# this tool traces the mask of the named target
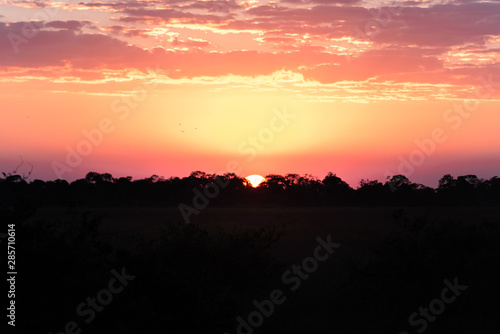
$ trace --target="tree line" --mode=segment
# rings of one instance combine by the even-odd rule
[[[83,178],[70,182],[59,179],[52,181],[35,180],[31,181],[18,174],[5,175],[0,180],[0,200],[7,205],[16,201],[26,201],[35,205],[75,206],[174,206],[192,201],[195,189],[202,191],[213,183],[227,184],[210,202],[211,206],[326,206],[496,206],[500,205],[500,178],[481,179],[474,175],[467,175],[454,177],[449,174],[442,176],[436,189],[424,185],[411,182],[405,175],[395,175],[383,181],[362,179],[356,190],[331,171],[322,180],[310,175],[288,174],[284,175],[270,174],[260,186],[253,188],[247,180],[232,173],[220,175],[196,171],[183,178],[175,177],[165,178],[154,175],[147,178],[134,180],[131,176],[115,178],[109,173],[90,172]]]

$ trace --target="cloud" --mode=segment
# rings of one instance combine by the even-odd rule
[[[483,44],[491,35],[500,35],[500,3],[474,3],[459,5],[440,5],[429,8],[419,8],[415,7],[402,9],[400,14],[393,17],[386,27],[382,28],[377,36],[372,38],[376,43],[392,43],[401,45],[444,46],[460,45],[467,43]]]
[[[207,41],[199,39],[188,38],[188,41],[180,40],[176,37],[177,38],[174,38],[170,44],[173,46],[181,46],[194,47],[199,48],[208,47],[211,43]]]
[[[253,76],[266,75],[282,70],[289,70],[302,74],[304,78],[326,84],[345,81],[369,81],[422,82],[438,84],[465,84],[475,81],[478,75],[485,75],[489,73],[500,74],[500,64],[457,66],[453,69],[446,68],[446,63],[439,55],[446,49],[432,48],[424,50],[417,47],[396,47],[365,51],[349,60],[344,56],[323,52],[323,48],[310,45],[297,47],[291,52],[285,48],[283,52],[236,51],[226,52],[204,52],[198,49],[211,45],[209,41],[192,38],[183,39],[173,38],[171,44],[178,47],[191,47],[199,51],[168,51],[162,48],[144,49],[107,35],[82,33],[75,30],[87,23],[59,22],[45,25],[61,28],[72,28],[54,31],[41,29],[36,36],[25,44],[20,45],[21,52],[14,54],[8,39],[0,39],[0,55],[3,67],[31,68],[60,67],[60,71],[55,71],[53,76],[64,76],[63,70],[71,71],[75,75],[84,75],[84,71],[92,71],[108,69],[113,70],[159,68],[173,78],[215,77],[227,75]],[[0,23],[0,35],[11,33],[21,34],[23,22],[8,24]],[[116,26],[115,31],[123,31],[122,27]]]
[[[217,0],[213,1],[196,1],[181,7],[184,9],[203,9],[209,12],[215,12],[228,13],[240,9],[244,9],[244,7],[233,0]]]
[[[19,43],[20,53],[14,54],[10,38],[0,38],[0,55],[2,68],[37,69],[49,68],[60,77],[67,71],[73,75],[95,77],[100,70],[144,69],[157,66],[174,79],[236,75],[249,77],[270,75],[278,71],[287,70],[324,85],[353,81],[470,85],[480,75],[499,74],[499,66],[497,57],[500,39],[500,2],[455,1],[447,4],[417,3],[406,2],[404,7],[365,8],[357,1],[288,0],[266,4],[218,0],[204,1],[179,0],[166,2],[144,1],[90,2],[71,5],[109,14],[109,19],[121,22],[115,25],[105,25],[84,20],[20,22],[0,23],[0,36],[23,35],[23,27],[30,24],[36,28],[36,36]],[[237,32],[252,31],[254,35],[245,37],[251,45],[247,51],[244,38],[214,34],[209,29]],[[376,34],[359,34],[374,24],[380,25]],[[50,3],[41,2],[36,5],[42,7]],[[161,47],[155,47],[159,40],[163,41]],[[51,71],[43,71],[44,75],[50,75]]]
[[[232,14],[221,16],[210,14],[198,14],[180,11],[172,9],[126,9],[122,12],[127,15],[118,20],[122,22],[147,22],[152,19],[158,19],[154,22],[177,23],[201,24],[212,23],[220,23],[232,19]]]
[[[148,38],[152,36],[149,34],[150,30],[146,29],[137,29],[129,27],[125,25],[114,25],[112,26],[91,26],[90,29],[98,31],[102,33],[111,35],[112,36],[122,36],[134,38]]]
[[[118,66],[131,62],[136,57],[143,57],[147,52],[135,46],[130,46],[125,42],[100,34],[78,34],[73,30],[68,29],[55,31],[38,30],[33,37],[28,39],[23,37],[23,28],[27,22],[18,22],[7,24],[0,23],[0,36],[17,36],[24,41],[18,44],[19,52],[15,54],[12,44],[12,39],[6,38],[0,39],[0,54],[3,66],[37,67],[48,66],[63,66],[69,63],[77,68],[112,67],[114,63]],[[69,23],[55,23],[56,26],[75,27],[79,24]]]
[[[276,37],[288,37],[295,34],[308,34],[314,39],[324,40],[346,37],[368,40],[380,45],[385,44],[404,46],[413,45],[443,47],[458,46],[467,43],[483,45],[490,36],[500,35],[500,2],[470,1],[450,1],[445,4],[438,2],[400,2],[400,7],[365,8],[359,0],[286,0],[276,3],[257,5],[231,0],[213,0],[205,1],[183,0],[172,1],[136,1],[92,2],[69,5],[74,7],[123,14],[116,19],[125,24],[178,24],[207,25],[223,30],[260,30],[263,34],[271,33]],[[54,5],[45,1],[34,2],[20,1],[10,5],[25,5],[42,7]],[[376,34],[370,33],[369,26],[379,26]]]
[[[85,25],[89,25],[92,23],[89,21],[81,21],[72,20],[68,21],[52,21],[44,24],[44,28],[48,28],[65,29],[74,31],[78,31],[82,29]]]
[[[423,75],[427,72],[439,70],[443,68],[443,62],[434,56],[427,56],[419,54],[415,49],[399,49],[395,50],[385,49],[365,52],[358,57],[354,58],[349,62],[345,61],[339,64],[323,64],[307,70],[302,71],[306,77],[324,83],[330,83],[342,81],[364,81],[371,78],[375,78],[392,74],[408,74],[417,72]]]
[[[345,5],[346,4],[352,5],[353,4],[357,4],[361,2],[361,0],[281,0],[280,2],[284,3],[297,4],[334,4],[336,5],[341,4]]]

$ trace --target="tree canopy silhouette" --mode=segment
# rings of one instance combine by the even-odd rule
[[[446,174],[440,180],[436,189],[412,182],[404,175],[396,175],[387,178],[384,183],[377,180],[361,180],[356,190],[352,188],[336,174],[330,172],[321,180],[310,175],[288,174],[284,175],[272,174],[266,176],[266,180],[257,188],[251,187],[246,180],[233,173],[219,175],[196,171],[186,177],[172,177],[167,179],[156,175],[147,178],[135,180],[129,176],[116,178],[108,173],[89,172],[85,177],[69,183],[64,180],[44,181],[40,180],[28,181],[23,176],[16,174],[9,174],[0,179],[0,200],[8,203],[20,198],[40,205],[71,206],[172,206],[192,202],[194,189],[201,191],[213,183],[224,184],[217,196],[210,201],[210,205],[215,206],[277,205],[284,206],[356,206],[360,205],[377,206],[433,206],[437,205],[458,206],[500,206],[500,178],[481,179],[474,175],[465,175],[456,177]]]

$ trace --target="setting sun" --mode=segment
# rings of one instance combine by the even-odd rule
[[[257,187],[264,181],[265,181],[265,178],[259,175],[251,175],[246,177],[246,180],[248,180],[252,187],[256,188]]]

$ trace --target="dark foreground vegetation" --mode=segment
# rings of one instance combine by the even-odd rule
[[[310,240],[310,250],[288,264],[272,255],[272,248],[286,240],[289,226],[272,223],[264,227],[249,227],[233,222],[235,227],[207,231],[202,225],[171,221],[163,223],[162,233],[147,239],[131,232],[134,242],[119,248],[102,234],[102,217],[84,209],[93,206],[144,206],[173,205],[192,201],[193,188],[202,189],[216,177],[194,172],[189,178],[162,180],[154,177],[146,180],[114,179],[103,174],[89,173],[86,178],[69,184],[64,181],[45,182],[41,181],[25,182],[22,177],[8,176],[0,182],[0,218],[3,224],[16,224],[18,276],[17,291],[17,329],[19,333],[246,333],[477,333],[496,333],[500,327],[498,320],[500,292],[496,267],[500,261],[500,219],[485,218],[481,213],[484,206],[498,205],[500,179],[480,180],[472,176],[453,178],[445,175],[436,190],[413,184],[404,177],[397,176],[383,184],[375,181],[363,181],[355,191],[333,174],[321,181],[295,176],[271,176],[261,188],[251,189],[240,179],[233,175],[221,176],[233,179],[212,205],[220,207],[269,203],[310,206],[345,205],[394,206],[387,231],[368,257],[354,259],[342,252],[350,246],[344,244],[294,291],[282,279],[283,273],[313,254],[317,240]],[[409,216],[403,206],[453,206],[477,206],[477,219],[470,221],[436,219],[429,215]],[[249,315],[257,310],[254,303],[270,299],[270,292],[277,289],[285,292],[286,301],[274,308],[258,327],[248,326]],[[74,216],[70,219],[39,218],[36,211],[46,205],[63,207]],[[434,300],[442,300],[446,281],[466,287],[455,295],[449,290],[443,296],[451,301],[435,316],[428,308],[440,306]],[[238,316],[248,324],[242,327]],[[291,252],[297,245],[287,244]],[[308,225],[299,226],[306,232]]]
[[[90,172],[83,178],[70,183],[64,180],[47,181],[37,180],[28,182],[19,175],[10,175],[0,179],[0,201],[7,204],[18,199],[39,205],[76,207],[81,206],[107,207],[112,206],[155,206],[159,207],[176,206],[182,203],[191,204],[197,192],[204,194],[215,194],[208,205],[222,207],[263,205],[270,206],[356,206],[360,205],[377,206],[500,206],[500,178],[494,177],[488,180],[481,179],[472,174],[455,178],[448,174],[441,178],[437,190],[411,181],[403,175],[396,175],[382,183],[376,180],[361,180],[358,188],[354,189],[336,175],[330,173],[322,180],[307,175],[303,176],[297,174],[277,175],[267,175],[266,180],[258,188],[254,189],[248,185],[246,180],[234,174],[215,175],[202,172],[193,172],[189,177],[164,179],[154,175],[146,179],[134,180],[130,177],[114,178],[111,174]]]

